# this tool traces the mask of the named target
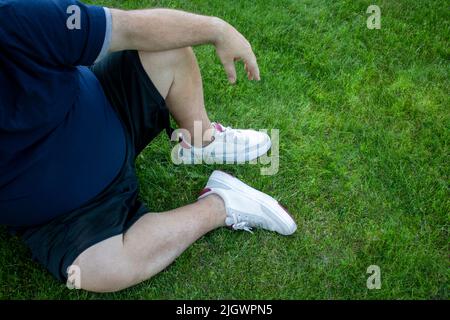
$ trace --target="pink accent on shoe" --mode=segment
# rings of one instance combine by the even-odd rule
[[[205,188],[200,192],[199,197],[200,197],[205,194],[211,191],[211,189],[209,188]]]
[[[215,123],[214,126],[215,129],[220,132],[224,132],[225,131],[223,127],[220,123]]]
[[[180,143],[181,147],[185,149],[190,149],[191,147],[191,145],[190,145],[182,139]]]

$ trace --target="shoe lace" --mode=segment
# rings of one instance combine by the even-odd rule
[[[233,230],[243,230],[249,232],[253,234],[252,227],[251,228],[248,222],[240,222],[232,225]]]
[[[256,217],[245,215],[232,211],[231,214],[232,218],[234,222],[231,226],[233,230],[243,230],[248,232],[253,233],[252,230],[254,228],[259,228],[264,227],[264,222],[256,218]]]
[[[242,130],[238,129],[233,129],[233,128],[229,126],[227,127],[223,127],[222,125],[223,130],[222,132],[218,131],[217,134],[220,135],[225,136],[225,140],[229,142],[238,142],[236,141],[242,142],[246,142],[248,138],[245,134],[243,134]]]

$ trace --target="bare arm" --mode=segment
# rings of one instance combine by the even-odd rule
[[[154,51],[161,51],[196,45],[207,44],[215,45],[217,53],[232,84],[236,81],[236,74],[234,62],[243,59],[249,80],[259,80],[260,76],[256,58],[248,41],[233,27],[219,18],[198,15],[170,9],[155,9],[126,11],[111,9],[113,25],[110,51],[131,50]]]

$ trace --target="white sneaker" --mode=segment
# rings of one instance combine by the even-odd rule
[[[285,209],[273,198],[251,187],[234,177],[224,172],[215,170],[211,175],[206,186],[200,194],[200,199],[212,194],[216,194],[222,198],[225,204],[227,214],[226,221],[226,225],[231,227],[235,230],[240,230],[251,231],[252,228],[260,228],[277,232],[283,235],[291,235],[296,231],[297,227],[295,222]]]
[[[271,147],[271,141],[269,136],[265,133],[252,130],[240,130],[229,127],[224,127],[219,123],[212,123],[213,135],[213,141],[205,147],[194,147],[183,140],[178,146],[175,155],[177,163],[190,164],[204,163],[211,164],[233,164],[249,162],[265,154]]]

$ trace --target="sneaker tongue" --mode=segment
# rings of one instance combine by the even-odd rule
[[[219,123],[213,123],[212,125],[215,129],[216,130],[219,132],[224,132],[225,130],[223,126]]]

